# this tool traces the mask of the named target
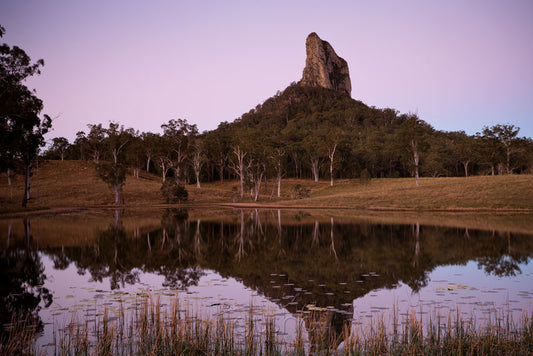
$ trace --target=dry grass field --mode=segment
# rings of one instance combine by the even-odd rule
[[[506,176],[476,176],[465,178],[421,178],[419,187],[415,186],[414,179],[407,178],[391,179],[374,179],[365,185],[356,180],[338,180],[332,188],[327,180],[316,183],[310,180],[287,179],[282,182],[282,198],[274,197],[275,184],[271,180],[261,190],[261,194],[258,202],[253,202],[247,193],[244,200],[234,199],[235,191],[238,187],[237,181],[203,183],[201,189],[192,184],[186,187],[189,193],[188,206],[210,206],[225,205],[275,208],[324,209],[336,209],[343,208],[367,211],[390,211],[477,212],[533,212],[533,175],[510,175]],[[32,180],[32,198],[29,202],[27,210],[21,210],[23,176],[15,176],[12,188],[8,186],[6,177],[0,180],[0,213],[8,213],[46,209],[110,208],[114,207],[112,190],[97,177],[93,163],[81,161],[49,161],[40,163],[39,169],[34,169]],[[158,207],[165,204],[160,192],[161,177],[145,173],[138,178],[128,175],[123,194],[125,206],[129,208],[139,208]],[[309,198],[299,199],[293,198],[291,193],[294,186],[298,184],[310,190]]]

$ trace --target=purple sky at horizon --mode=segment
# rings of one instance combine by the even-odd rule
[[[215,129],[221,121],[232,121],[295,81],[300,81],[305,62],[305,39],[311,31],[331,43],[337,54],[348,62],[352,84],[352,97],[370,106],[394,108],[401,113],[414,112],[436,129],[448,131],[463,130],[470,134],[481,131],[484,126],[509,123],[521,128],[519,136],[533,137],[533,1],[523,0],[421,1],[282,1],[254,2],[224,1],[137,1],[5,0],[0,3],[0,23],[8,30],[0,42],[20,46],[35,60],[42,58],[46,62],[41,75],[27,82],[44,102],[44,112],[54,118],[53,130],[46,138],[63,136],[72,141],[79,130],[87,131],[87,124],[117,122],[140,131],[161,132],[160,125],[172,119],[182,118],[198,126],[200,131]]]

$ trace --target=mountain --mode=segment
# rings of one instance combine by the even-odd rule
[[[209,177],[233,175],[236,148],[250,165],[260,166],[260,177],[264,174],[288,177],[309,178],[330,177],[333,185],[333,178],[374,177],[401,177],[416,176],[418,168],[421,176],[455,176],[493,173],[498,165],[507,164],[515,167],[513,172],[529,172],[531,165],[531,157],[519,152],[531,152],[531,141],[514,139],[516,150],[511,160],[505,154],[505,148],[495,139],[470,136],[463,132],[444,132],[436,130],[414,114],[401,114],[393,108],[375,108],[351,97],[351,81],[348,66],[345,60],[338,56],[332,46],[313,32],[306,39],[306,58],[302,78],[263,102],[231,123],[222,122],[217,129],[205,134],[207,155],[212,157],[212,166],[218,167],[218,173],[211,173]]]
[[[303,71],[303,76],[299,85],[316,87],[317,86],[346,93],[351,96],[351,83],[347,61],[337,55],[333,48],[328,42],[321,40],[319,36],[313,32],[306,38],[306,65]]]
[[[377,151],[384,152],[384,146],[392,144],[394,133],[406,118],[393,109],[376,109],[350,97],[351,83],[347,62],[336,54],[332,46],[313,32],[306,39],[306,63],[301,80],[293,83],[282,91],[269,98],[231,123],[224,122],[215,130],[208,134],[209,139],[220,142],[212,147],[220,147],[221,141],[225,141],[225,150],[231,157],[232,147],[239,146],[248,153],[248,157],[269,154],[264,152],[274,149],[282,149],[285,154],[287,176],[299,177],[310,176],[312,169],[316,180],[319,169],[327,159],[328,151],[334,147],[344,163],[343,176],[358,176],[360,171],[370,163],[374,167],[369,170],[373,176],[389,176],[400,170],[398,157],[391,158],[388,153],[381,157],[367,157],[370,149],[366,142],[367,138],[379,138],[373,148]]]

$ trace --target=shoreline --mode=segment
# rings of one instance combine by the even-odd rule
[[[501,213],[524,214],[533,214],[533,209],[523,208],[467,208],[459,207],[437,208],[428,208],[382,207],[357,207],[335,206],[301,205],[268,204],[254,203],[232,203],[220,202],[216,203],[204,202],[199,203],[166,204],[126,205],[112,205],[108,204],[102,205],[74,206],[63,206],[31,208],[2,212],[0,212],[0,218],[7,218],[19,216],[40,215],[66,214],[92,210],[112,210],[167,209],[171,208],[192,209],[210,209],[217,208],[240,209],[288,210],[339,210],[359,212],[361,213],[368,212],[422,213]]]
[[[0,214],[0,220],[35,218],[53,219],[57,217],[73,214],[90,214],[120,210],[124,212],[124,218],[129,221],[160,213],[167,209],[183,209],[188,210],[189,218],[202,220],[223,219],[234,215],[234,210],[243,209],[252,209],[283,212],[284,223],[313,223],[317,221],[329,224],[333,217],[337,223],[349,223],[355,221],[360,221],[372,224],[414,224],[448,227],[469,230],[478,230],[493,231],[501,233],[532,234],[533,230],[533,211],[524,209],[470,209],[424,210],[390,209],[368,209],[337,207],[322,207],[298,205],[291,206],[239,203],[189,203],[185,204],[166,204],[119,206],[108,205],[79,207],[61,207],[43,208],[25,211],[14,211]],[[213,214],[214,209],[217,213]]]

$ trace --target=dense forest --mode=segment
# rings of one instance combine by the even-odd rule
[[[122,176],[128,168],[137,177],[142,170],[160,175],[162,180],[173,180],[179,184],[196,184],[200,188],[202,182],[237,178],[241,184],[241,199],[248,193],[256,200],[262,183],[267,179],[280,183],[283,178],[329,179],[333,185],[335,179],[428,176],[458,176],[532,173],[533,167],[533,142],[531,138],[519,138],[519,128],[509,124],[484,127],[480,133],[469,135],[462,131],[444,132],[435,129],[414,114],[401,114],[394,109],[370,107],[339,92],[319,87],[306,87],[294,83],[283,91],[268,99],[231,123],[223,122],[215,130],[199,133],[197,127],[183,119],[171,120],[161,126],[162,134],[147,132],[140,133],[132,128],[126,129],[118,123],[110,123],[107,128],[99,124],[89,124],[87,132],[81,130],[72,144],[62,137],[54,138],[43,156],[48,159],[92,160],[99,166],[107,164],[122,168]]]

